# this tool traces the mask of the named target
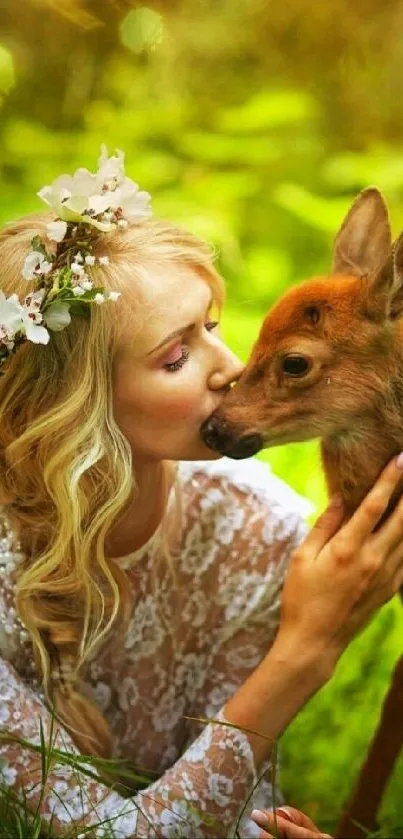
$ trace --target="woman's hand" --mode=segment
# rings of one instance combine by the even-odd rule
[[[330,835],[322,833],[309,817],[297,809],[288,806],[284,807],[276,808],[276,811],[270,810],[253,810],[251,816],[252,820],[262,829],[259,835],[259,839],[274,839],[275,836],[281,839],[324,839],[331,839]]]
[[[403,464],[396,457],[388,465],[353,516],[345,523],[343,506],[330,506],[318,520],[309,535],[294,553],[283,589],[281,622],[275,641],[263,660],[229,700],[224,708],[227,721],[247,731],[257,767],[268,756],[273,744],[307,701],[332,675],[338,659],[353,636],[363,627],[378,608],[395,594],[403,584],[403,499],[374,534],[374,529],[384,514],[395,489],[403,476]]]
[[[315,524],[311,532],[294,553],[284,587],[282,601],[282,614],[277,643],[285,642],[285,646],[309,645],[318,651],[323,650],[332,668],[352,637],[364,626],[375,611],[395,594],[403,584],[403,498],[375,534],[374,529],[384,513],[393,493],[402,477],[403,455],[390,462],[356,511],[347,522],[343,523],[343,505],[331,504]]]

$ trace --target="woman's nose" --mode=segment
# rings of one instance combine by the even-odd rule
[[[237,381],[240,377],[244,368],[244,365],[238,357],[231,351],[226,348],[226,352],[221,357],[220,363],[215,365],[213,372],[209,375],[209,387],[213,390],[220,390],[224,388],[228,388],[233,383]]]

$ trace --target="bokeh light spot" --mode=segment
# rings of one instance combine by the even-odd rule
[[[0,43],[0,94],[7,94],[14,85],[15,83],[15,75],[13,59],[11,52],[4,45]]]
[[[164,24],[162,16],[155,11],[147,7],[140,7],[129,12],[121,23],[120,30],[121,41],[128,49],[137,54],[147,50],[155,48],[162,40],[164,32]]]

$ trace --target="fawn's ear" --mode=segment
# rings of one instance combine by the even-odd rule
[[[387,258],[379,271],[370,277],[365,283],[366,291],[365,307],[368,315],[373,319],[382,319],[386,316],[392,319],[400,317],[403,313],[403,232],[390,249]]]
[[[393,247],[393,281],[390,293],[390,317],[399,317],[403,312],[403,233],[401,233]]]
[[[333,258],[333,273],[350,274],[358,276],[377,274],[390,252],[392,241],[387,205],[380,191],[374,187],[369,187],[361,192],[355,200],[346,217],[335,239]]]

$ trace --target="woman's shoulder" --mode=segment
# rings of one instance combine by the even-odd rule
[[[250,498],[274,508],[282,509],[286,514],[295,513],[304,518],[315,510],[314,506],[310,501],[299,494],[284,481],[272,472],[270,466],[254,457],[241,460],[235,460],[225,457],[216,460],[206,461],[181,461],[179,469],[182,484],[197,493],[197,488],[205,493],[212,493],[214,489],[219,491],[230,503],[234,493],[238,499],[243,495],[246,504]]]

